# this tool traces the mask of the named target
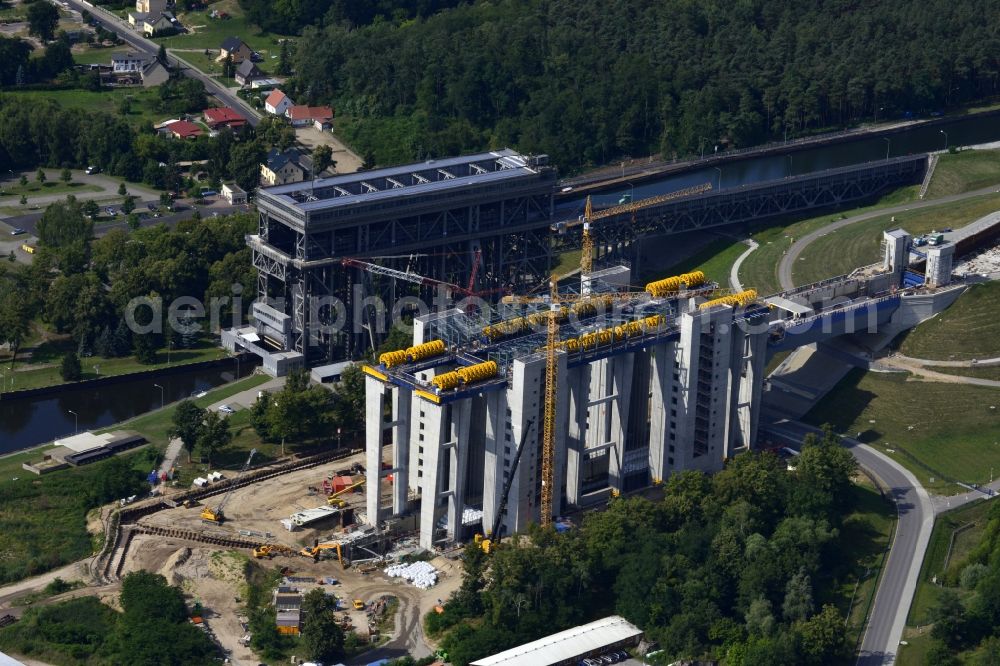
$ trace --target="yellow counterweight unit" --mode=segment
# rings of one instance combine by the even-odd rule
[[[699,286],[705,283],[705,274],[701,271],[694,271],[692,272],[670,277],[660,280],[652,282],[646,285],[645,291],[655,298],[662,298],[677,293],[683,284],[688,289]]]
[[[757,292],[753,289],[749,289],[738,293],[710,300],[703,303],[698,307],[701,309],[707,309],[716,306],[725,305],[745,307],[757,299]]]
[[[498,372],[498,364],[494,361],[488,361],[474,365],[460,368],[456,371],[445,373],[434,377],[430,382],[439,390],[448,390],[456,388],[460,385],[466,385],[489,379],[496,376]]]
[[[380,355],[378,360],[381,365],[388,369],[404,364],[407,359],[406,351],[402,350],[398,350],[396,351],[386,352]]]
[[[407,359],[412,362],[424,360],[445,353],[446,349],[445,343],[441,340],[434,340],[429,342],[407,348],[405,352]]]

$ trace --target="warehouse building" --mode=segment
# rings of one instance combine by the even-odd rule
[[[574,666],[587,657],[596,657],[609,652],[628,649],[638,645],[643,636],[643,631],[620,616],[612,616],[569,629],[473,662],[469,666]]]

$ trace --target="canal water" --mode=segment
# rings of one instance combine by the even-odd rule
[[[73,434],[75,427],[82,431],[105,427],[159,408],[162,402],[166,404],[232,381],[236,378],[236,364],[178,371],[172,370],[167,374],[137,378],[95,387],[77,387],[39,396],[11,397],[0,393],[0,453],[5,453],[49,442],[56,438]],[[253,372],[253,363],[244,362],[239,369],[241,377]]]
[[[941,150],[949,146],[961,146],[1000,141],[1000,116],[977,116],[973,115],[930,126],[921,125],[885,136],[867,136],[839,143],[791,152],[741,160],[719,165],[719,169],[709,167],[698,169],[633,186],[627,185],[614,192],[593,197],[594,204],[601,206],[611,205],[628,196],[635,200],[671,192],[687,187],[710,182],[715,190],[719,190],[823,170],[883,160],[888,156],[895,157]],[[556,209],[562,214],[582,214],[584,198],[560,203]]]

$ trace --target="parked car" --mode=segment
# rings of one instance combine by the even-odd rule
[[[15,236],[27,233],[24,229],[20,228],[14,228],[10,233],[10,235]]]
[[[218,409],[218,411],[227,414],[233,414],[236,410],[227,404],[222,404]]]
[[[100,173],[101,169],[97,166],[89,166],[85,169],[85,173],[89,175]]]

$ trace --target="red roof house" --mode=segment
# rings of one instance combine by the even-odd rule
[[[183,120],[179,120],[168,124],[162,128],[165,129],[176,138],[181,139],[193,139],[203,134],[202,129],[197,125],[188,121]]]
[[[206,109],[203,113],[205,123],[212,129],[218,129],[222,127],[229,127],[236,128],[245,125],[247,122],[246,118],[231,108],[224,107]]]
[[[332,121],[333,115],[333,110],[329,107],[313,107],[302,105],[296,105],[288,108],[285,114],[289,119],[293,126],[302,126],[312,124],[317,122],[323,125],[327,125]]]

